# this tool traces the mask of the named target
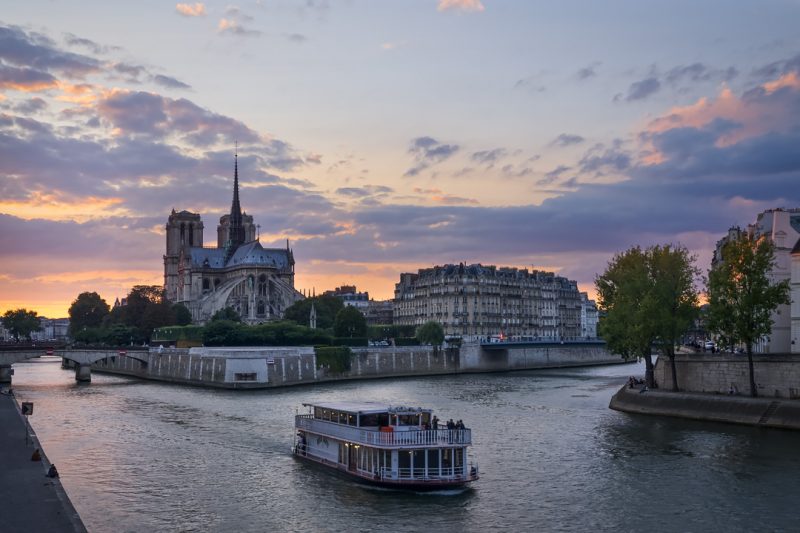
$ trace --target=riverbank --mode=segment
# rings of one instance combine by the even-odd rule
[[[127,375],[146,379],[201,386],[231,389],[261,389],[337,381],[475,373],[567,367],[604,365],[625,362],[622,358],[608,353],[604,343],[595,341],[560,343],[510,343],[485,345],[473,344],[457,348],[439,349],[429,346],[353,348],[347,365],[339,366],[333,361],[318,357],[313,347],[199,347],[187,349],[156,349],[122,355],[116,351],[94,355],[92,371]],[[68,361],[71,353],[65,351],[62,355]]]
[[[640,387],[630,388],[626,385],[611,398],[609,408],[628,413],[666,416],[697,420],[729,423],[753,426],[800,430],[800,401],[789,399],[763,398],[753,398],[748,396],[690,392],[676,392],[659,389],[651,389],[641,393]]]
[[[0,499],[4,510],[0,515],[0,531],[9,533],[18,532],[86,532],[83,522],[74,508],[59,479],[46,477],[50,464],[33,430],[27,427],[15,398],[11,394],[1,393],[0,398],[0,450]],[[32,461],[31,456],[36,448],[40,449],[41,460]],[[31,435],[26,442],[25,431]]]

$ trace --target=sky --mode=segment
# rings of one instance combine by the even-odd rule
[[[203,216],[206,245],[214,245],[218,219],[230,210],[235,143],[238,147],[242,209],[255,218],[263,246],[284,246],[288,238],[296,260],[296,288],[311,292],[353,283],[376,299],[391,298],[400,273],[447,263],[477,263],[556,271],[589,292],[613,255],[635,245],[674,244],[687,247],[707,271],[715,242],[733,225],[746,226],[764,209],[800,207],[800,1],[480,0],[267,0],[232,3],[141,1],[4,0],[0,18],[0,311],[24,307],[49,317],[62,317],[80,292],[96,291],[110,303],[138,284],[163,284],[164,227],[171,209],[195,211]]]

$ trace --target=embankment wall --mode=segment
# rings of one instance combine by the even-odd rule
[[[728,394],[731,390],[739,394],[750,394],[748,361],[746,355],[722,354],[677,354],[675,359],[678,384],[680,391]],[[800,398],[800,356],[785,354],[771,354],[767,355],[754,355],[754,376],[760,396],[795,399]],[[672,373],[669,358],[659,356],[654,369],[655,380],[661,389],[670,389],[672,385]]]
[[[602,343],[552,344],[483,349],[480,345],[468,345],[457,348],[444,349],[427,346],[353,348],[350,371],[335,373],[324,365],[318,365],[313,347],[279,347],[211,348],[203,347],[186,349],[152,350],[140,361],[124,356],[113,356],[98,362],[91,368],[95,371],[123,374],[144,378],[197,385],[230,388],[265,388],[341,380],[518,370],[542,368],[607,364],[623,362],[620,357],[609,354]]]

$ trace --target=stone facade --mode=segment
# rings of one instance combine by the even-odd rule
[[[800,257],[796,257],[799,252],[794,251],[800,242],[800,207],[791,209],[770,209],[759,214],[755,222],[744,229],[736,227],[730,229],[727,235],[718,241],[712,262],[712,266],[722,259],[722,249],[726,243],[737,238],[743,234],[771,239],[775,247],[775,266],[770,274],[771,281],[778,282],[789,279],[795,288],[792,295],[793,301],[797,302],[800,280],[800,267],[792,268],[793,262],[800,261]],[[752,347],[755,353],[782,353],[797,352],[800,341],[800,308],[795,305],[780,305],[772,315],[773,325],[771,334],[764,337]]]
[[[394,303],[394,325],[421,325],[428,321],[436,321],[442,324],[446,335],[458,335],[464,337],[489,337],[547,339],[576,339],[581,337],[581,299],[576,282],[549,272],[491,266],[459,264],[439,266],[401,275],[400,282],[396,284]]]
[[[172,212],[166,226],[166,253],[164,257],[164,280],[166,296],[170,301],[184,304],[191,311],[193,323],[205,323],[218,311],[226,307],[234,308],[245,323],[254,324],[282,318],[285,309],[303,297],[294,287],[294,258],[288,242],[285,248],[264,248],[258,240],[253,218],[242,211],[239,203],[238,164],[235,164],[233,200],[230,213],[221,217],[217,232],[217,247],[203,248],[203,223],[199,214],[186,211]]]

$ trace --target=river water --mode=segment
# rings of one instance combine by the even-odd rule
[[[348,382],[262,391],[227,391],[187,387],[94,373],[91,385],[76,385],[73,371],[62,370],[56,359],[15,364],[14,388],[19,399],[36,403],[31,423],[89,531],[272,531],[276,532],[451,531],[458,533],[500,531],[799,531],[800,527],[796,506],[800,487],[800,433],[623,414],[607,409],[610,398],[631,374],[643,375],[643,367],[636,364],[586,368]],[[368,488],[292,458],[293,416],[302,403],[325,400],[367,400],[433,408],[441,419],[461,419],[474,431],[470,459],[478,462],[482,476],[471,491],[439,494],[414,494]]]

